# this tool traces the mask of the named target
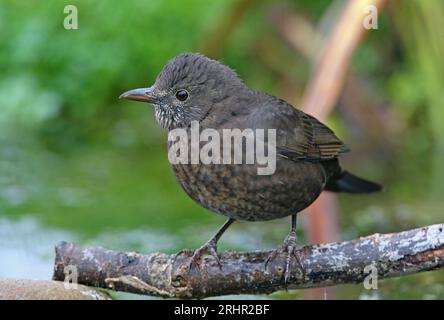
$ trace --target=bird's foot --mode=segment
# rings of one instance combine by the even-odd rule
[[[265,262],[265,270],[267,270],[268,264],[272,261],[276,259],[279,255],[284,254],[286,255],[285,265],[284,272],[284,281],[286,285],[290,279],[291,271],[291,261],[294,257],[298,266],[302,276],[305,274],[303,266],[301,262],[300,253],[302,247],[298,245],[296,241],[297,239],[296,232],[292,230],[284,241],[280,247],[272,251],[268,256]]]
[[[189,270],[191,271],[193,267],[201,268],[200,267],[200,265],[203,255],[207,254],[213,257],[218,265],[219,269],[222,269],[221,263],[217,253],[217,244],[215,240],[211,239],[206,243],[199,248],[193,251],[185,249],[178,252],[175,256],[174,261],[176,260],[177,256],[178,256],[183,253],[188,253],[188,254],[192,253],[188,267]]]

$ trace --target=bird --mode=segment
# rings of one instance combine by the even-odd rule
[[[158,75],[152,86],[127,91],[120,95],[121,99],[143,102],[153,105],[156,121],[170,133],[178,129],[190,134],[193,122],[199,124],[199,130],[212,129],[218,132],[231,129],[274,130],[276,137],[274,145],[276,160],[274,173],[266,175],[258,175],[258,163],[175,163],[171,165],[177,180],[188,196],[205,208],[227,218],[226,222],[204,245],[193,251],[190,267],[194,264],[199,265],[203,255],[208,254],[214,257],[220,267],[220,260],[217,253],[217,242],[234,221],[266,221],[291,216],[290,232],[280,246],[271,252],[265,264],[282,254],[286,256],[283,275],[286,283],[291,275],[291,262],[294,258],[302,269],[299,253],[301,249],[296,236],[297,214],[314,202],[322,191],[341,192],[356,194],[377,192],[383,189],[381,185],[356,176],[341,167],[338,159],[350,149],[325,124],[280,98],[254,90],[246,85],[234,70],[220,62],[209,58],[199,53],[182,53],[169,60]],[[263,139],[264,144],[271,148],[271,140]],[[173,142],[167,141],[170,148]],[[247,151],[242,149],[244,157]]]

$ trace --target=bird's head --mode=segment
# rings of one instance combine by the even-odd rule
[[[120,98],[151,103],[154,107],[156,119],[163,128],[171,129],[189,126],[192,120],[200,121],[208,115],[216,104],[225,100],[240,90],[245,88],[245,86],[234,71],[217,61],[208,58],[200,54],[192,53],[187,53],[176,56],[168,62],[158,76],[154,84],[150,87],[131,90],[122,94]]]

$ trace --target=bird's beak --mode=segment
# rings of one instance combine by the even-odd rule
[[[155,101],[155,98],[152,87],[148,87],[150,88],[142,88],[130,90],[125,92],[118,97],[122,99],[138,101],[151,103]]]

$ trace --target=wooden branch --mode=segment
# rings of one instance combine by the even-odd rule
[[[285,257],[281,257],[269,263],[268,270],[264,271],[264,261],[270,252],[224,252],[221,256],[222,269],[219,269],[213,257],[204,256],[200,269],[192,268],[190,273],[188,266],[191,253],[180,254],[174,261],[174,256],[163,253],[155,253],[144,255],[133,252],[118,252],[96,247],[84,247],[64,242],[57,244],[53,280],[65,280],[64,268],[69,265],[77,267],[79,284],[154,296],[184,298],[202,298],[213,296],[232,294],[258,294],[269,293],[287,288],[291,289],[329,286],[346,283],[361,283],[368,275],[370,266],[374,266],[378,273],[378,279],[401,276],[413,273],[444,268],[444,223],[402,232],[382,235],[378,234],[350,241],[307,246],[301,250],[300,258],[304,269],[304,275],[298,268],[297,262],[293,261],[291,279],[286,287],[283,278],[283,269]]]

